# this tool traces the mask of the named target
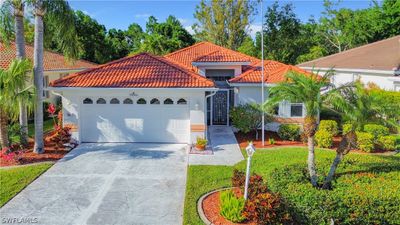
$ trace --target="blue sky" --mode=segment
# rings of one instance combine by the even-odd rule
[[[195,21],[193,15],[195,8],[199,1],[193,0],[170,1],[164,0],[137,1],[131,0],[119,1],[103,0],[68,0],[73,9],[83,11],[102,24],[106,26],[107,29],[114,28],[125,30],[133,22],[137,23],[144,28],[147,20],[151,14],[161,21],[165,20],[169,15],[173,15],[179,19],[185,28],[191,31],[191,26]],[[323,9],[323,4],[322,0],[295,0],[293,1],[279,1],[282,3],[292,2],[295,7],[295,12],[302,21],[307,21],[312,14],[315,18],[319,18]],[[371,4],[371,0],[343,0],[340,5],[340,7],[355,9],[360,9],[369,7]],[[256,31],[260,29],[261,19],[260,13],[254,17],[250,28],[252,36]],[[264,0],[264,9],[274,1],[268,0]]]

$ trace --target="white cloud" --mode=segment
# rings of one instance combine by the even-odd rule
[[[184,28],[192,35],[196,34],[195,33],[191,26],[185,26]]]
[[[191,21],[188,19],[182,18],[178,18],[178,20],[182,25],[186,25]]]
[[[249,27],[248,34],[254,39],[256,35],[256,33],[261,31],[262,27],[261,24],[251,24]]]
[[[141,14],[137,14],[136,13],[135,18],[142,18],[146,19],[150,17],[151,15],[147,13],[143,13]]]

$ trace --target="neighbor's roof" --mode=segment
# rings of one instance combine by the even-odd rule
[[[97,64],[82,60],[68,61],[63,55],[51,51],[45,50],[43,55],[44,65],[44,71],[59,70],[75,70],[91,68],[97,66]],[[16,58],[16,47],[13,41],[8,47],[4,43],[0,43],[0,68],[7,69],[12,60]],[[27,57],[33,62],[33,57],[34,49],[32,45],[26,44],[25,49]]]
[[[197,71],[196,67],[191,64],[194,62],[250,62],[250,64],[254,64],[259,63],[260,60],[254,57],[249,56],[245,54],[222,47],[209,42],[201,42],[191,46],[181,49],[166,55],[165,57],[178,63],[193,71]]]
[[[139,54],[123,58],[100,66],[73,74],[52,82],[50,85],[54,87],[107,87],[130,88],[191,88],[214,87],[214,82],[194,72],[190,71],[163,57],[153,55],[146,53],[141,53]]]
[[[312,74],[304,70],[299,68],[295,66],[289,65],[284,64],[276,61],[270,60],[264,60],[264,83],[276,83],[281,82],[285,80],[285,76],[288,72],[292,71],[305,74]],[[245,72],[239,76],[229,80],[230,83],[262,83],[262,70],[261,63],[253,66]]]
[[[297,66],[304,67],[329,68],[352,69],[384,70],[389,70],[391,71],[400,69],[400,35],[394,37],[372,43],[364,45],[360,47],[355,48],[335,54],[300,64]]]

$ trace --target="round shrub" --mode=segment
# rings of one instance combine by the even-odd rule
[[[356,132],[357,140],[357,144],[359,149],[365,152],[372,152],[374,149],[374,137],[372,134],[365,132]]]
[[[233,126],[238,129],[244,133],[248,133],[252,131],[256,130],[261,127],[262,123],[262,115],[261,108],[256,104],[247,104],[243,105],[239,105],[235,107],[232,108],[229,113]],[[265,120],[267,122],[271,119],[270,117],[266,115]]]
[[[333,142],[333,137],[332,133],[326,130],[318,130],[315,135],[315,140],[318,147],[325,148],[330,148],[332,146]]]
[[[382,136],[378,138],[378,144],[380,148],[384,150],[391,151],[396,150],[396,137],[394,136]]]
[[[298,125],[292,124],[281,124],[278,131],[278,136],[284,140],[289,140],[294,141],[299,139],[300,135],[300,128]]]
[[[350,132],[352,128],[352,125],[348,123],[344,123],[346,124],[343,124],[342,130],[342,134],[344,135]]]
[[[373,124],[366,124],[364,127],[364,132],[366,132],[372,134],[376,140],[380,137],[382,136],[389,135],[389,128],[386,127],[381,125]]]
[[[338,134],[338,125],[336,121],[332,120],[321,120],[319,124],[318,130],[323,130],[327,131],[333,135],[334,136]]]

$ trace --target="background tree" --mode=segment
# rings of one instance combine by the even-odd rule
[[[255,45],[255,43],[251,37],[249,36],[247,36],[244,40],[240,47],[236,50],[238,51],[251,56],[255,57],[259,57],[260,52]]]
[[[149,52],[155,54],[161,55],[166,54],[171,52],[194,44],[195,40],[193,38],[177,19],[173,16],[169,16],[164,23],[159,23],[155,17],[151,16],[146,24],[146,34],[144,35],[144,39],[140,49],[142,51]]]
[[[125,32],[119,29],[110,29],[107,34],[106,39],[107,45],[110,46],[109,51],[109,55],[113,57],[109,60],[111,60],[123,58],[129,54],[129,43],[126,37],[126,36]]]
[[[140,25],[136,23],[131,23],[133,24],[130,24],[127,31],[125,32],[129,47],[129,52],[134,53],[140,52],[139,51],[141,47],[141,44],[144,38],[144,32]]]
[[[256,1],[236,0],[216,0],[208,1],[202,0],[199,5],[196,6],[196,10],[194,16],[197,20],[193,27],[197,39],[209,41],[222,46],[235,50],[239,48],[247,37],[247,31],[251,22],[251,17],[255,12]]]

